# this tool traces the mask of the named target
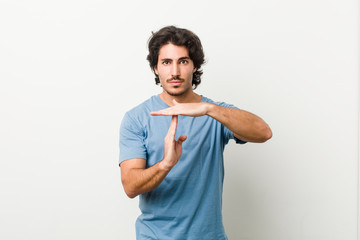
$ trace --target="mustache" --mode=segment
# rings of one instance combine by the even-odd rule
[[[171,78],[166,81],[168,82],[176,80],[179,80],[183,82],[186,81],[184,79],[179,77],[180,76],[175,76]]]

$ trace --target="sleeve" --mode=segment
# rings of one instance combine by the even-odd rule
[[[224,133],[223,131],[225,138],[226,136],[226,141],[227,143],[229,139],[234,139],[237,145],[238,144],[244,144],[248,142],[244,141],[243,141],[235,137],[232,131],[227,128],[228,127],[223,126],[224,130]],[[216,104],[220,105],[219,106],[231,108],[238,109],[240,109],[231,104],[229,104],[222,102],[220,102]]]
[[[137,158],[141,158],[146,159],[147,153],[145,145],[145,134],[143,128],[138,124],[130,117],[128,113],[126,113],[122,120],[120,128],[120,136],[119,145],[120,151],[119,160],[119,164],[124,161],[130,159]]]

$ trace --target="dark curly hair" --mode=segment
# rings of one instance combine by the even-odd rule
[[[201,69],[201,65],[205,62],[204,58],[204,54],[200,39],[192,32],[186,29],[179,28],[174,26],[167,26],[152,34],[148,42],[149,53],[147,57],[151,68],[154,72],[155,76],[155,80],[156,84],[160,83],[159,77],[155,72],[153,67],[157,66],[159,53],[160,48],[164,45],[171,43],[178,46],[185,46],[188,50],[190,59],[193,61],[196,70],[193,74],[192,86],[193,85],[195,89],[201,82],[201,76],[203,73]]]

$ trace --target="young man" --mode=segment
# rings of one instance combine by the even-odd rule
[[[223,149],[230,139],[234,139],[236,143],[255,142],[264,142],[271,138],[272,133],[269,127],[262,119],[251,113],[238,109],[232,105],[213,101],[192,91],[201,81],[201,66],[204,62],[204,56],[200,40],[195,34],[188,30],[170,26],[161,29],[153,34],[149,42],[149,54],[147,58],[156,77],[155,82],[161,84],[162,92],[158,95],[154,96],[126,113],[122,121],[120,132],[120,156],[121,178],[125,192],[131,198],[140,195],[140,208],[142,212],[136,222],[136,231],[137,239],[148,239],[171,240],[185,239],[196,240],[222,240],[227,239],[223,226],[221,213],[224,170],[223,161]]]

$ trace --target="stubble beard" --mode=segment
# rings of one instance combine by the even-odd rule
[[[181,96],[187,93],[192,87],[193,86],[186,86],[182,91],[178,92],[173,92],[169,90],[163,86],[162,86],[164,91],[171,96],[178,97],[176,96]],[[167,80],[167,82],[170,82],[172,80],[181,80],[184,84],[185,80],[176,76],[175,77]],[[180,88],[180,86],[175,86],[172,88],[176,89]],[[191,81],[192,83],[192,80]]]
[[[187,89],[182,90],[184,91],[176,92],[172,92],[164,88],[163,88],[167,93],[168,94],[171,96],[176,96],[174,97],[184,95],[184,93],[188,91]],[[177,88],[180,88],[176,86],[177,87],[173,87],[176,89]]]

